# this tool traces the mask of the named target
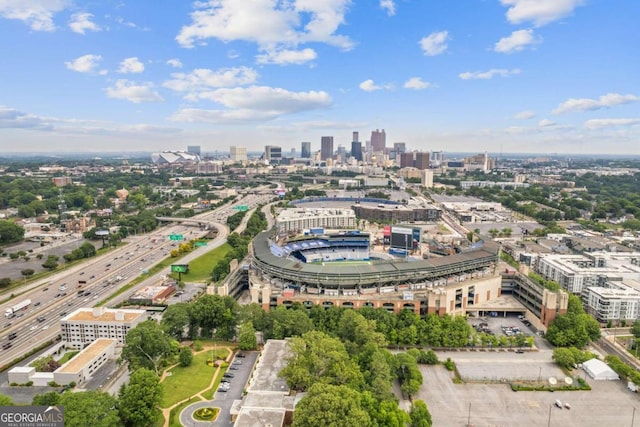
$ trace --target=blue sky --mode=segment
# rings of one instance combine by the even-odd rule
[[[353,130],[365,141],[374,129],[386,129],[387,145],[404,141],[409,149],[457,152],[640,154],[640,1],[634,0],[278,0],[146,1],[0,0],[0,42],[4,56],[0,62],[0,149],[5,152],[159,151],[200,145],[205,152],[226,151],[231,144],[258,150],[269,144],[300,150],[300,141],[312,141],[312,150],[320,149],[320,136],[333,135],[335,143],[349,147]]]

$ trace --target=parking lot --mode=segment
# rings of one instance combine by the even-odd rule
[[[588,427],[617,426],[631,426],[635,407],[639,404],[639,395],[626,389],[626,383],[619,381],[597,381],[587,378],[592,391],[513,392],[507,384],[454,384],[452,380],[453,374],[440,365],[419,365],[424,378],[422,390],[414,397],[426,401],[433,420],[433,426],[465,426],[470,425],[478,427],[537,426]],[[513,353],[485,353],[482,361],[476,360],[477,369],[486,369],[489,374],[508,356],[515,358],[519,356]],[[463,364],[459,358],[467,355],[466,351],[450,355],[459,366]],[[557,400],[571,404],[571,409],[560,409],[553,404]],[[525,368],[528,362],[522,358],[521,367]],[[448,355],[437,353],[441,360]]]

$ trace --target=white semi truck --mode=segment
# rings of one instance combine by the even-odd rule
[[[30,304],[32,300],[28,299],[16,304],[11,307],[7,308],[5,312],[5,317],[9,318],[14,317],[17,312],[27,309]]]

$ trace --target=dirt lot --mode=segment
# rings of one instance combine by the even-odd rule
[[[468,419],[474,427],[541,426],[584,427],[631,426],[634,413],[634,405],[640,407],[640,395],[629,392],[622,381],[597,381],[587,378],[592,391],[550,392],[513,392],[507,384],[453,384],[452,375],[442,365],[432,366],[420,365],[424,378],[423,387],[415,398],[425,400],[432,415],[434,426],[467,426]],[[540,363],[544,362],[544,358],[540,356],[540,361],[526,369],[527,361],[509,363],[509,359],[524,355],[501,353],[478,355],[478,359],[474,363],[462,352],[458,354],[437,354],[441,360],[449,356],[458,363],[459,367],[476,365],[476,369],[485,369],[489,375],[497,373],[493,367],[503,364],[514,366],[520,366],[527,371],[538,372]],[[552,404],[557,400],[570,403],[571,410],[557,408]],[[549,370],[553,368],[545,363]]]

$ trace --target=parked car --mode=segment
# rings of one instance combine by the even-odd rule
[[[560,400],[556,400],[554,404],[555,404],[555,406],[561,409],[563,408],[563,405],[561,401]]]

